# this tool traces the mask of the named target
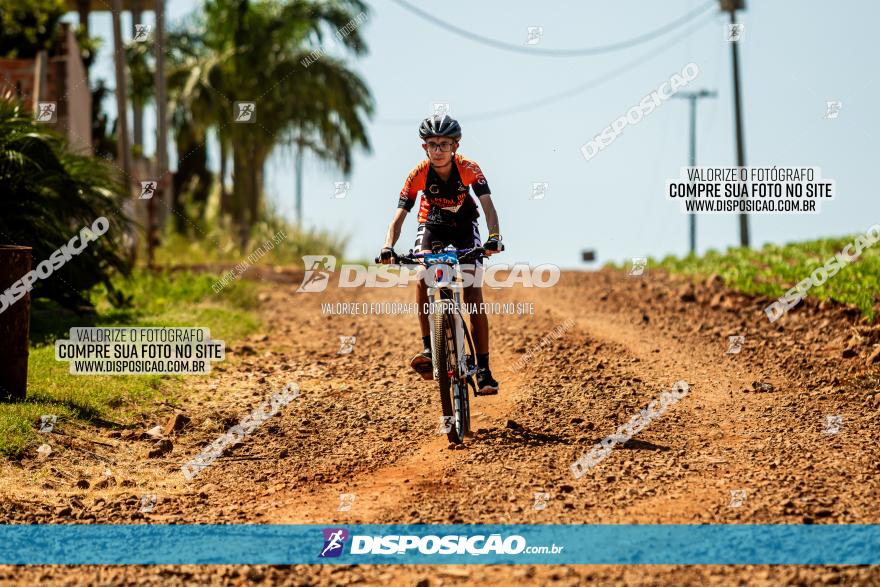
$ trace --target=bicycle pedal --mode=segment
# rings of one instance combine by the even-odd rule
[[[413,370],[421,375],[422,379],[427,380],[433,380],[433,369],[431,360],[418,354],[412,361],[411,366]]]

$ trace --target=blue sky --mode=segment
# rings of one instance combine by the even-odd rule
[[[716,11],[693,32],[684,34],[694,24],[635,48],[596,56],[561,58],[515,53],[481,45],[441,29],[388,0],[371,3],[370,18],[362,28],[371,52],[350,65],[367,81],[378,107],[369,129],[373,153],[358,153],[351,177],[313,161],[307,162],[304,180],[305,223],[350,234],[349,257],[372,258],[380,248],[405,177],[423,156],[416,129],[434,102],[448,102],[464,133],[460,153],[479,162],[490,184],[507,250],[505,262],[555,263],[565,267],[582,267],[580,251],[595,248],[599,263],[637,256],[681,255],[687,252],[687,217],[663,196],[665,179],[677,177],[688,156],[688,110],[684,100],[669,100],[588,162],[578,148],[690,61],[699,64],[700,74],[686,89],[717,89],[718,98],[701,101],[698,113],[697,159],[698,165],[735,165],[730,45],[725,38],[727,16]],[[779,243],[862,231],[880,220],[880,200],[873,175],[879,154],[880,124],[871,98],[880,92],[875,52],[868,50],[880,15],[880,3],[849,0],[831,4],[814,0],[779,2],[751,0],[739,19],[746,26],[740,45],[747,165],[821,167],[823,176],[837,180],[837,196],[816,215],[751,215],[752,244]],[[524,45],[530,25],[544,28],[538,48],[569,49],[603,45],[637,37],[705,4],[703,0],[550,3],[470,2],[446,0],[436,17],[498,41]],[[278,151],[267,164],[267,196],[283,214],[293,219],[294,177],[290,151]],[[738,244],[736,215],[698,217],[698,252]],[[93,14],[92,31],[107,39],[92,76],[112,80],[110,13]],[[627,70],[589,89],[550,103],[545,99],[622,69]],[[168,9],[171,23],[198,7],[196,0],[171,0]],[[409,249],[416,231],[414,213],[408,216],[398,249]],[[838,119],[824,119],[825,103],[833,99],[844,103]],[[533,181],[549,183],[545,199],[529,199]],[[350,181],[348,198],[333,198],[335,181]],[[217,167],[216,150],[212,150],[212,167]]]

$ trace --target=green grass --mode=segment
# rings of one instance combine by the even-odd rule
[[[238,279],[216,295],[211,288],[217,276],[182,273],[153,273],[138,269],[128,281],[119,280],[113,284],[128,303],[114,305],[106,288],[100,286],[91,292],[96,314],[79,316],[43,300],[36,300],[32,309],[27,401],[0,404],[0,454],[13,459],[42,440],[38,430],[41,415],[53,414],[57,416],[56,428],[63,430],[86,422],[107,427],[131,423],[150,410],[155,400],[173,401],[188,380],[188,376],[139,375],[101,376],[69,375],[69,363],[54,360],[54,340],[67,337],[71,326],[185,326],[210,328],[212,338],[225,340],[227,346],[261,326],[252,311],[256,304],[257,284]]]
[[[209,192],[207,202],[194,203],[187,192],[181,194],[180,203],[182,212],[174,215],[168,223],[155,254],[156,263],[161,266],[212,264],[238,264],[246,261],[253,252],[260,258],[251,264],[274,265],[302,265],[302,256],[326,254],[335,256],[340,262],[344,260],[344,252],[350,239],[350,235],[317,228],[299,229],[285,219],[269,202],[261,212],[261,219],[251,228],[248,242],[242,249],[238,240],[238,236],[228,217],[221,213],[220,182],[214,181]],[[272,242],[278,240],[274,247],[266,247],[263,243]],[[141,245],[141,254],[145,254],[143,239]],[[257,252],[261,245],[264,249],[263,254]],[[182,229],[183,234],[176,231],[175,227]]]
[[[823,266],[827,260],[853,241],[856,235],[788,244],[781,246],[768,244],[759,249],[729,248],[724,254],[711,250],[701,257],[690,255],[683,258],[667,257],[659,261],[649,259],[649,267],[659,267],[670,272],[700,277],[718,274],[727,286],[748,294],[778,297],[807,277],[817,268]],[[808,295],[822,300],[831,299],[858,307],[864,316],[873,322],[880,292],[880,243],[872,247],[865,248],[858,260],[845,266],[821,286],[811,288]]]
[[[249,242],[242,251],[235,237],[235,231],[225,226],[202,227],[197,239],[169,231],[163,236],[162,245],[156,250],[156,263],[161,266],[208,264],[236,264],[244,262],[253,254],[255,259],[252,264],[269,265],[302,265],[302,256],[307,255],[330,254],[342,260],[348,240],[347,236],[336,236],[326,230],[314,229],[298,229],[278,219],[259,223],[253,229]]]

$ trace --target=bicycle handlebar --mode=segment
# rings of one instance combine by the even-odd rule
[[[470,260],[479,257],[486,257],[486,250],[483,246],[473,247],[474,248],[458,249],[451,251],[440,251],[443,252],[455,252],[459,256],[459,261],[466,260]],[[420,264],[419,260],[427,255],[437,253],[413,253],[411,249],[409,255],[396,255],[398,262],[395,264]],[[380,257],[376,257],[374,261],[377,263],[381,262]]]

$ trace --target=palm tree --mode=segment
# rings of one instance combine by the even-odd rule
[[[334,163],[347,173],[351,169],[352,149],[357,146],[370,150],[363,117],[373,113],[373,102],[365,83],[340,60],[326,55],[308,66],[300,63],[321,44],[328,28],[338,30],[353,22],[357,14],[366,14],[366,6],[359,0],[336,0],[332,1],[296,0],[285,2],[278,0],[209,0],[205,7],[206,28],[205,45],[218,59],[215,67],[207,71],[206,81],[225,101],[224,121],[220,126],[233,150],[233,175],[232,214],[244,246],[249,228],[258,220],[261,210],[265,161],[277,145],[294,141],[313,151],[319,158]],[[233,121],[233,102],[255,102],[257,119],[252,125]],[[366,48],[360,31],[356,28],[346,35],[337,35],[345,49],[357,55],[364,54]]]
[[[125,46],[125,56],[128,67],[129,77],[128,95],[132,105],[133,117],[132,136],[134,145],[140,146],[140,155],[143,151],[143,125],[144,107],[154,96],[154,66],[152,62],[152,48],[150,44],[137,41],[130,41]]]
[[[35,122],[29,112],[24,111],[21,103],[9,93],[0,97],[0,244],[13,244],[33,247],[34,265],[49,258],[52,253],[81,230],[103,215],[110,223],[110,230],[92,243],[71,262],[64,265],[53,273],[57,278],[36,281],[34,294],[50,298],[67,307],[74,308],[88,304],[87,291],[98,282],[104,282],[111,290],[110,275],[114,270],[127,274],[130,265],[119,255],[129,222],[122,214],[119,208],[127,197],[124,185],[111,165],[99,158],[73,154],[62,136]]]
[[[211,54],[204,45],[202,32],[198,30],[196,23],[187,23],[167,33],[169,109],[171,125],[178,157],[177,172],[174,178],[174,207],[180,209],[184,192],[189,192],[199,214],[203,216],[210,189],[211,177],[207,163],[207,136],[210,128],[218,129],[222,140],[222,125],[221,114],[225,109],[225,102],[215,89],[210,86],[210,80],[220,61],[219,56]],[[186,212],[181,209],[174,215],[176,231],[184,232],[187,227],[183,216]],[[221,140],[221,181],[225,174],[224,150],[229,142]]]
[[[48,50],[53,45],[58,26],[66,11],[65,0],[30,0],[26,3],[19,0],[0,0],[0,56],[11,58],[33,58],[42,50]]]

